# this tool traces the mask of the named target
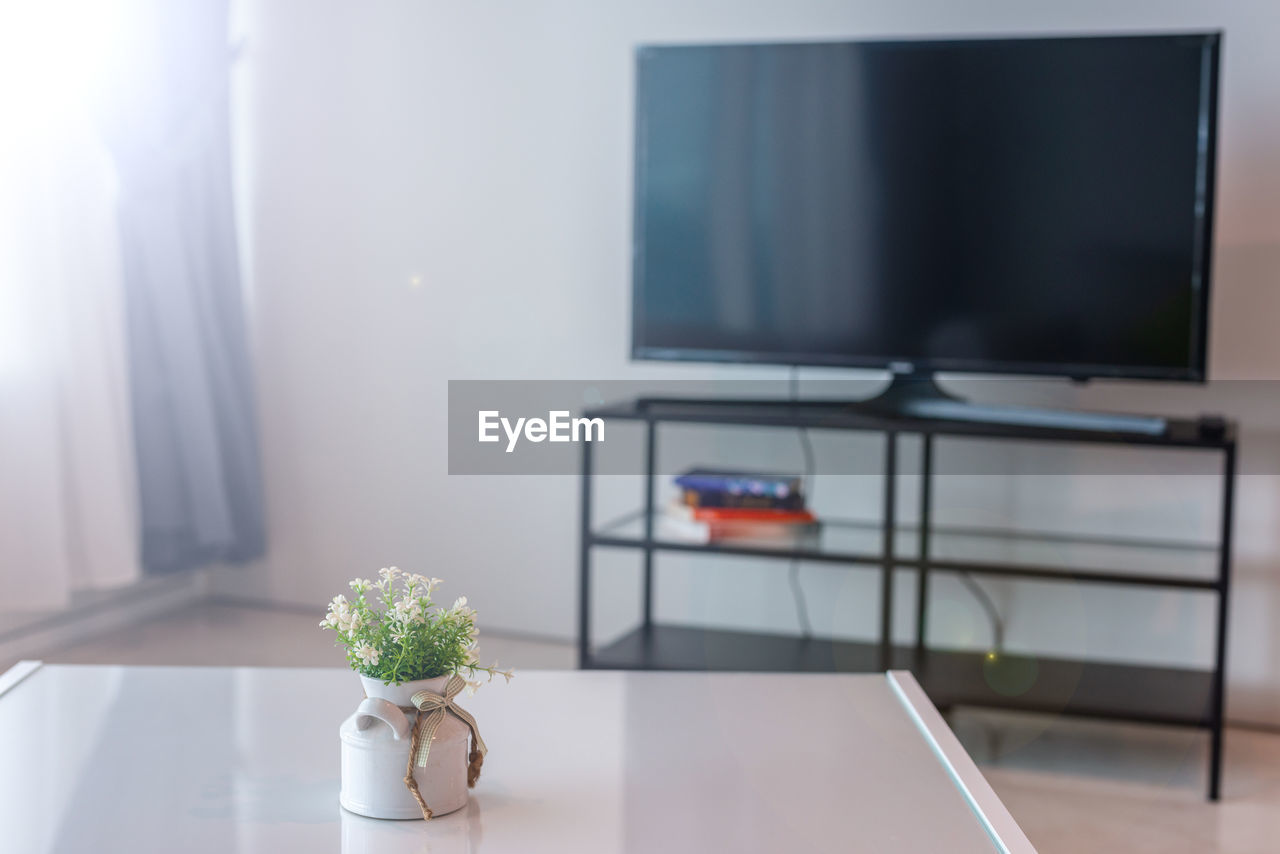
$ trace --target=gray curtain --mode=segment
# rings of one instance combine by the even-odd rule
[[[137,453],[143,569],[153,574],[185,570],[218,561],[242,562],[262,554],[266,542],[253,393],[232,206],[228,96],[230,75],[227,0],[134,0],[130,17],[136,37],[111,78],[118,82],[101,110],[104,130],[117,165],[133,420]]]

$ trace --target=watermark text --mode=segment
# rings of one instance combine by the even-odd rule
[[[521,439],[536,443],[547,441],[555,443],[574,442],[604,442],[604,420],[599,418],[572,417],[568,410],[550,410],[546,419],[536,417],[511,419],[502,416],[499,410],[479,410],[478,415],[478,441],[482,443],[497,443],[502,441],[505,433],[506,444],[505,453],[512,453]]]

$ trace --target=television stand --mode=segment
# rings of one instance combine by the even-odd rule
[[[1151,436],[1163,436],[1168,428],[1168,422],[1164,417],[1049,409],[1009,405],[994,405],[969,402],[948,393],[939,386],[932,375],[895,375],[890,384],[878,396],[852,404],[882,414],[904,417],[1018,426],[1117,433],[1133,433]]]
[[[982,421],[900,414],[889,405],[928,389],[904,379],[870,402],[642,398],[589,408],[583,416],[643,426],[643,498],[638,510],[612,521],[598,522],[593,511],[593,444],[582,442],[578,638],[581,668],[854,672],[910,668],[938,707],[975,706],[1190,726],[1209,732],[1207,796],[1216,801],[1220,793],[1237,433],[1236,423],[1220,418],[1215,429],[1207,429],[1205,420],[1170,418],[1162,433]],[[935,440],[941,437],[1044,442],[1213,454],[1221,460],[1221,506],[1217,541],[1202,544],[945,526],[934,523]],[[884,441],[881,513],[877,519],[825,518],[817,536],[793,543],[722,540],[702,545],[665,537],[655,523],[661,512],[657,494],[659,427],[692,424],[772,430],[800,428],[880,434]],[[1094,660],[1084,655],[1023,655],[1003,650],[994,661],[980,648],[935,643],[930,637],[931,578],[958,574],[976,577],[1032,580],[1044,584],[1110,587],[1155,594],[1180,591],[1210,598],[1214,609],[1212,665],[1163,666]],[[663,620],[657,612],[656,588],[660,556],[674,553],[772,562],[782,568],[796,561],[819,562],[831,569],[878,574],[880,593],[877,639],[851,640],[819,636],[783,635],[749,627],[732,631],[689,622]],[[593,555],[598,549],[635,551],[642,557],[637,626],[606,638],[593,633]],[[919,436],[918,520],[909,525],[898,519],[898,482],[909,474],[899,465],[899,437]],[[913,644],[894,633],[896,577],[915,574]],[[1002,667],[1013,673],[1039,672],[1026,692],[1002,692],[991,678]],[[1089,561],[1054,556],[1066,541],[1088,549]]]

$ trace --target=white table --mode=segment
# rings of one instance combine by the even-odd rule
[[[0,677],[0,850],[33,854],[87,854],[93,852],[378,854],[684,852],[1033,852],[1031,846],[909,674],[851,675],[564,672],[521,672],[509,685],[493,684],[462,703],[475,714],[491,751],[468,808],[428,823],[379,821],[348,814],[339,807],[338,727],[362,696],[356,677],[347,671],[318,669],[86,667],[22,663]]]

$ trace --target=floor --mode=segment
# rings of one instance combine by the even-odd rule
[[[1181,729],[1056,719],[1040,716],[960,710],[952,714],[951,725],[1041,854],[1089,851],[1173,854],[1274,854],[1280,850],[1280,734],[1235,729],[1227,734],[1223,801],[1215,805],[1202,800],[1206,735]],[[344,666],[343,656],[317,628],[318,614],[224,603],[203,603],[42,655],[47,663]],[[571,644],[481,634],[480,659],[520,669],[573,668],[576,657]]]
[[[22,630],[50,616],[50,612],[30,611],[0,611],[0,637]]]
[[[48,663],[98,664],[346,667],[345,659],[332,634],[320,631],[318,624],[324,609],[316,613],[216,602],[198,604],[46,654],[41,658]],[[478,652],[483,663],[526,669],[563,669],[575,667],[576,654],[570,644],[487,635],[481,632]]]

